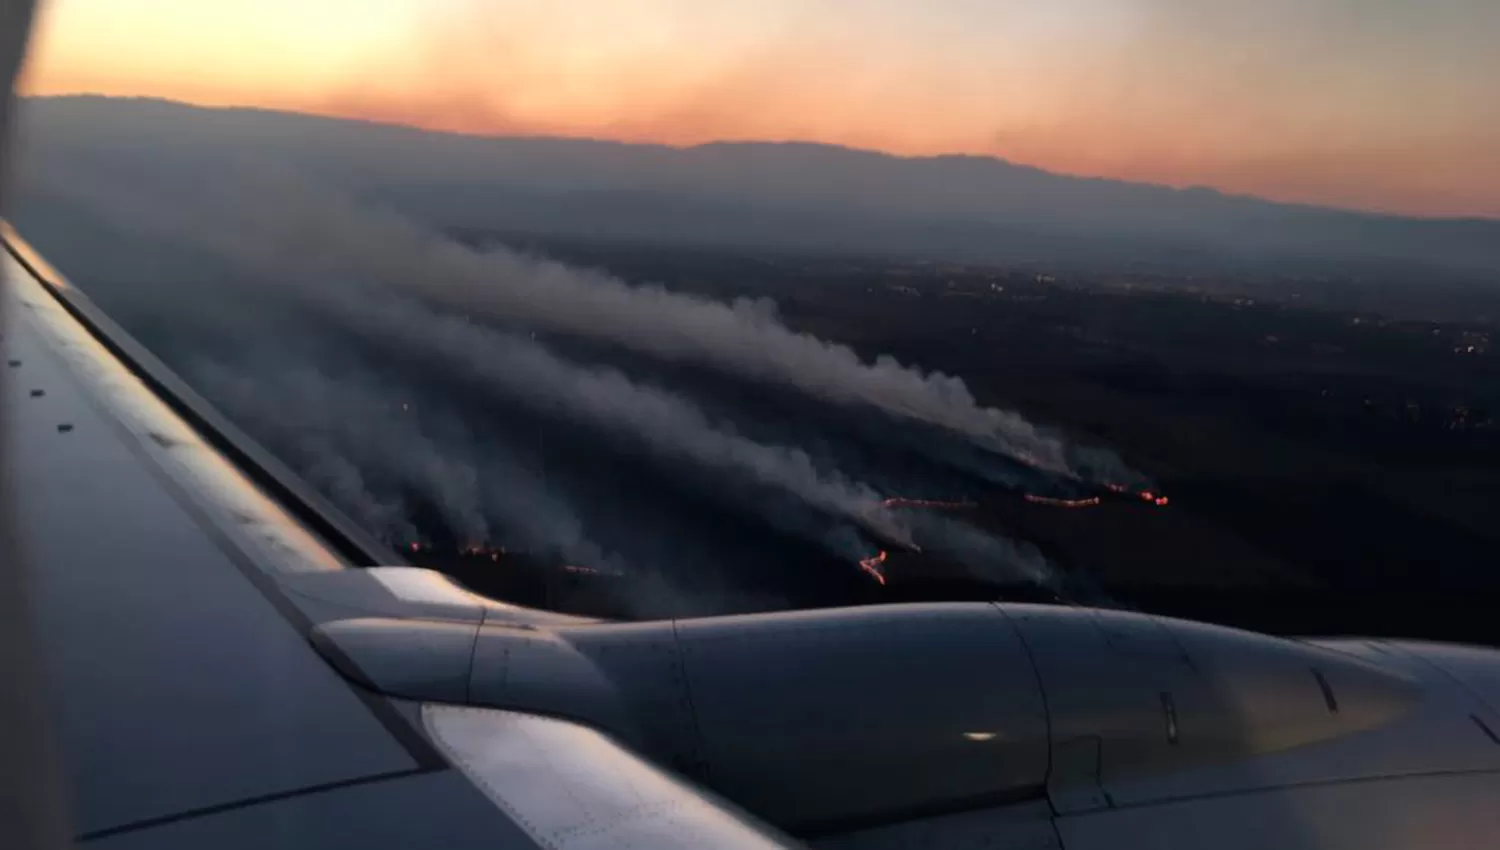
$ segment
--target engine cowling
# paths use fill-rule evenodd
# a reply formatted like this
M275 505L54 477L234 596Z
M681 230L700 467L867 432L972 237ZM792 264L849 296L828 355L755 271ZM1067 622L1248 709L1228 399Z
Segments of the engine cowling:
M935 603L623 624L589 624L539 628L506 623L463 626L463 637L424 645L468 652L465 698L469 703L574 718L609 732L653 759L690 776L794 833L829 832L1046 796L1060 813L1108 807L1163 776L1254 759L1375 728L1406 711L1420 695L1412 681L1354 656L1314 645L1141 614L1066 607L976 603ZM384 629L410 653L412 622L362 620L326 625L323 633L353 656L378 655ZM402 664L354 659L361 668L382 671L376 687L413 698L453 699L453 681L436 695L430 674L401 675Z

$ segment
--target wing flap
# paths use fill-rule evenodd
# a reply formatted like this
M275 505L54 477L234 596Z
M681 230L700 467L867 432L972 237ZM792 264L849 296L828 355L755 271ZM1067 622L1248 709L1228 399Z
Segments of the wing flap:
M731 805L652 765L597 730L558 719L505 711L432 704L423 707L424 725L443 753L540 845L557 850L716 848L720 850L771 850L802 846Z

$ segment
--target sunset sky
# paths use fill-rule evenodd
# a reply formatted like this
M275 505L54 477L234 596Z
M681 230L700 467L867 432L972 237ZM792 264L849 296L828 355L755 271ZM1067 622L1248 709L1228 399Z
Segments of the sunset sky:
M1428 215L1500 215L1500 2L1493 0L636 0L52 0L44 10L23 92L160 96L208 105L255 105L483 133L561 134L685 144L717 139L791 139L823 141L909 154L984 153L1063 172L1217 188L1275 198Z

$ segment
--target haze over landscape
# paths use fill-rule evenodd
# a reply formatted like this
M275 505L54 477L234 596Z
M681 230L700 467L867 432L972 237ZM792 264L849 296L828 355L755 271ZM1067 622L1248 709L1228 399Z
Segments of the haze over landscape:
M52 10L36 47L20 112L9 218L64 272L207 397L356 520L408 555L495 595L607 616L655 616L922 598L1017 598L1133 606L1286 631L1337 629L1481 637L1500 582L1480 566L1497 541L1490 505L1500 503L1500 377L1491 347L1500 312L1500 122L1483 32L1500 22L1488 3L1275 2L1243 6L1151 0L1058 3L688 4L667 0L573 6L377 3L247 7L159 3L131 15L90 0L64 0ZM1464 598L1437 624L1392 616L1423 595Z
M157 102L29 103L21 148L18 220L116 314L346 509L394 545L524 549L616 571L631 563L680 575L695 568L677 552L692 539L711 549L729 533L714 525L668 529L666 519L632 519L643 508L686 513L679 491L699 492L736 521L762 523L853 567L882 544L915 547L913 521L882 504L898 480L930 488L908 460L904 469L849 458L807 433L850 428L840 410L870 410L861 442L921 457L938 477L968 477L991 486L1139 484L1144 479L1106 452L1076 448L1013 414L980 406L960 380L880 358L863 362L853 351L783 327L770 302L741 299L729 304L627 284L601 272L572 268L499 248L468 248L400 215L346 198L339 182L317 182L295 168L338 174L260 143L227 144L162 120ZM1042 559L975 529L928 520L923 546L966 558L987 553L974 569L1046 577ZM39 111L52 105L144 109L151 132L136 132L126 123L57 128ZM630 503L587 456L603 451L616 476L629 472ZM526 435L546 428L548 447ZM594 533L612 526L614 535L596 543Z

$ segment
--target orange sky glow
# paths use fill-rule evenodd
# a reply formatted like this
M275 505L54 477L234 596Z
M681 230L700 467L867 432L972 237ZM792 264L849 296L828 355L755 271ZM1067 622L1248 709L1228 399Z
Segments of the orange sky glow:
M1490 41L1500 29L1500 3L1487 0L1262 0L1254 4L1203 0L599 0L217 0L54 0L44 11L22 92L159 96L207 105L252 105L480 133L554 134L687 144L719 139L792 139L828 142L914 155L956 152L992 155L1061 172L1217 188L1278 199L1414 214L1500 217L1500 54Z

